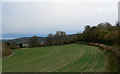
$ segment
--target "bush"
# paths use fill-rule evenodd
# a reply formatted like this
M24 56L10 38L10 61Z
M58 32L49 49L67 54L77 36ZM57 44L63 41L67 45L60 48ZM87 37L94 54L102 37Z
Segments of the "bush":
M12 51L7 44L8 43L2 43L2 57L8 56L8 55L12 54Z

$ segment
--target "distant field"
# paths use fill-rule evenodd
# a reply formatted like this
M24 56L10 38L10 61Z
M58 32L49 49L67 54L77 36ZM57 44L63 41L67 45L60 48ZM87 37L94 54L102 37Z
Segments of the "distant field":
M11 57L3 59L3 72L105 72L106 60L104 56L101 52L97 47L85 45L79 44L72 44L70 45L54 46L38 48L32 48L26 49L14 50L14 51L16 54Z

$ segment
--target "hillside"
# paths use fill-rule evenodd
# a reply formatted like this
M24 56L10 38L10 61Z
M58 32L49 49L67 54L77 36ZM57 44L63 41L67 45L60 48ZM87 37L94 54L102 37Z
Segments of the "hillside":
M91 46L87 45L79 44L72 44L70 45L54 46L38 48L29 48L18 50L14 50L15 54L15 55L11 56L13 57L5 58L3 60L3 72L104 72L106 67L106 61L105 57L98 48L98 47Z
M19 43L24 41L25 42L29 42L29 39L32 37L20 37L22 38L10 39L6 39L0 40L0 41L5 42L18 42ZM39 41L41 42L45 42L46 38L47 37L38 37ZM77 34L72 34L70 35L66 35L67 38L71 38Z
M13 42L18 42L19 43L24 41L25 42L29 42L29 39L32 37L23 37L21 38L17 38L12 40L8 40L8 41ZM47 37L38 37L38 38L40 42L45 42L46 38Z

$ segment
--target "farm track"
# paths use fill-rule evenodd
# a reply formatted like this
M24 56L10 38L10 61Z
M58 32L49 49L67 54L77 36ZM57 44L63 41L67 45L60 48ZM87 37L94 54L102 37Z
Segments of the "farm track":
M16 54L8 58L3 59L3 72L102 72L104 71L106 66L105 63L106 62L105 59L104 55L99 50L97 47L87 45L79 44L72 44L72 45L54 46L38 48L30 48L27 50L23 49L19 50L14 50L14 51Z
M82 53L80 52L77 55L75 55L76 56L71 59L70 61L52 70L48 71L48 72L51 72L55 70L63 67L73 62L82 56L82 54L84 53L84 50L82 51ZM81 54L80 53L81 53Z

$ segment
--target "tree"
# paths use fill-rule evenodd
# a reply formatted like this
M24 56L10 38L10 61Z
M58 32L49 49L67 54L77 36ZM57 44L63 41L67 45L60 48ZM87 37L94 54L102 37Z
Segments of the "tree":
M11 42L10 44L7 43L8 46L9 44L10 49L17 49L18 47L18 46L17 42L13 41L15 42Z
M19 43L19 47L22 48L23 47L22 43Z
M112 30L112 26L109 22L105 22L106 30L107 28L110 32Z
M12 54L12 51L6 42L2 42L2 57L8 56L8 55Z
M119 44L120 42L120 35L119 37L120 28L119 30L120 26L113 26L108 22L104 22L106 23L101 23L96 26L90 27L89 26L85 26L85 29L83 33L82 32L82 37L80 37L84 40L82 41L91 42L96 42L103 43L107 43L116 44L114 43Z
M120 26L120 22L116 22L115 26L116 24L116 26Z
M66 33L62 31L60 31L60 44L66 44L64 42L66 37Z
M47 46L51 46L54 45L53 38L54 37L53 34L49 33L51 34L48 34L46 40L46 44Z
M39 47L40 46L40 42L38 38L40 37L34 36L30 38L29 45L31 47Z
M106 27L105 23L99 23L97 27L105 28Z
M57 31L54 35L50 33L50 35L49 33L46 39L46 45L49 46L56 45L60 45L65 44L66 37L66 33L63 31Z
M89 30L90 28L90 26L88 25L85 26L85 31Z

